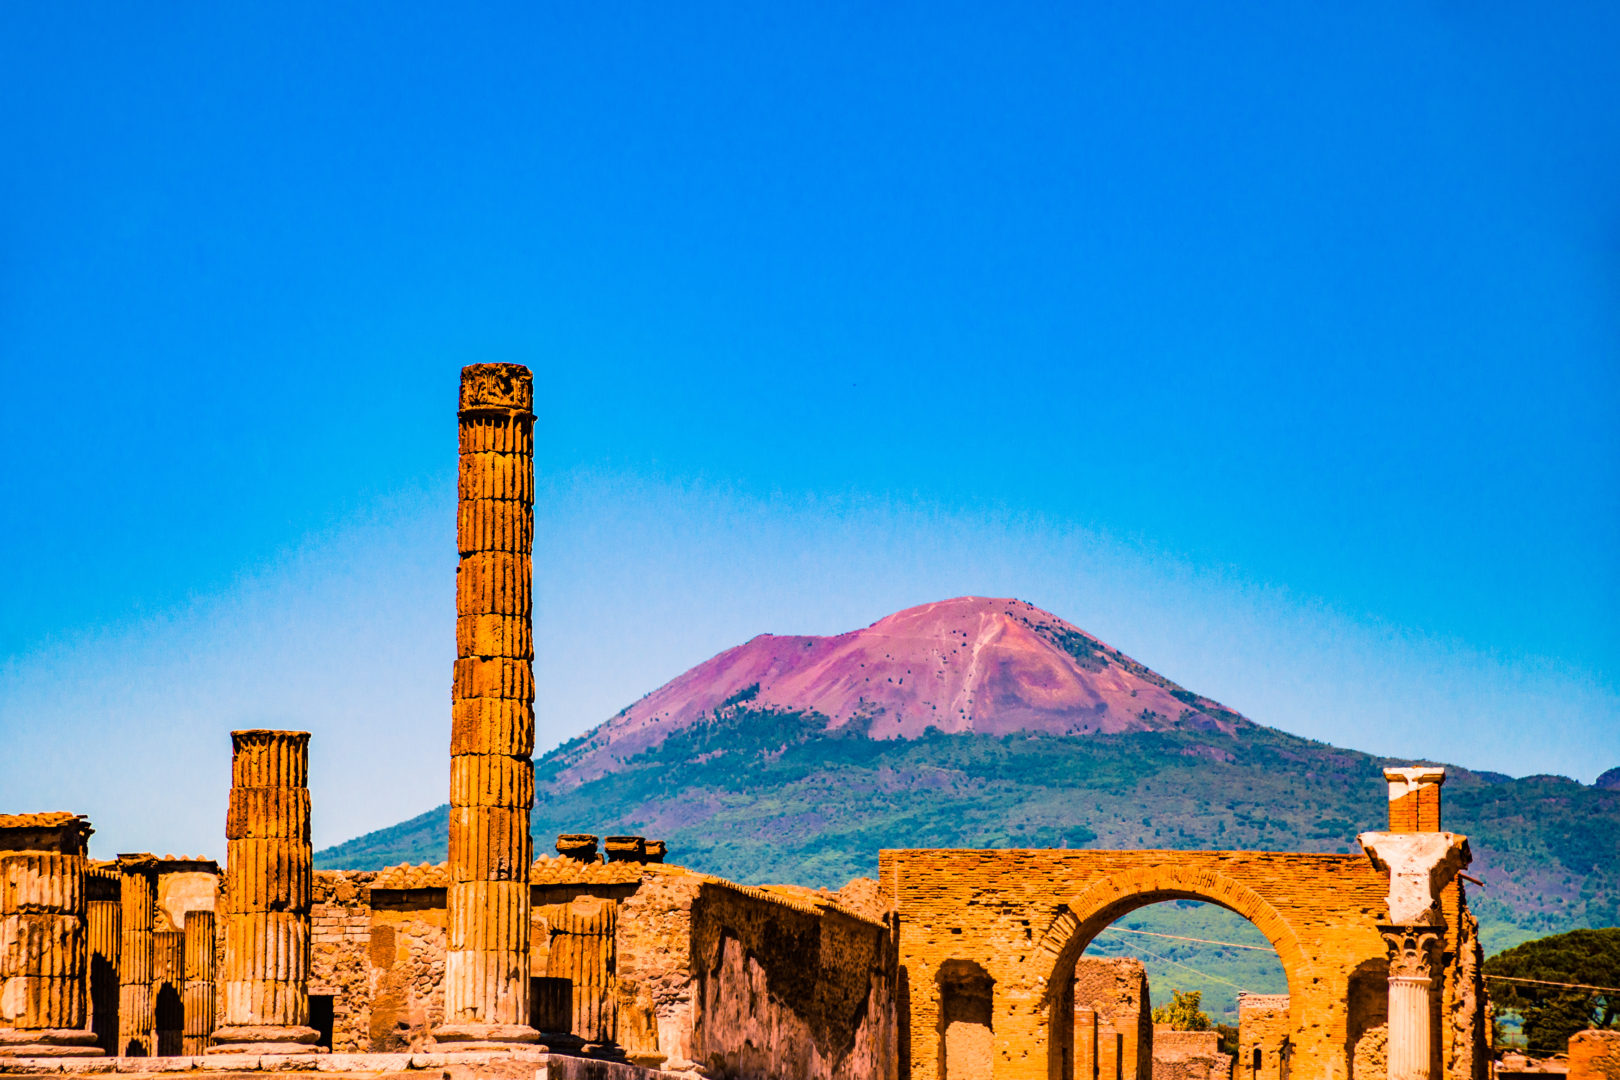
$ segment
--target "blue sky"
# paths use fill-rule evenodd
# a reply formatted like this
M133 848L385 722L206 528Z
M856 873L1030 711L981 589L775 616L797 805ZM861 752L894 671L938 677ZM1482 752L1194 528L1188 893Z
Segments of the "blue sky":
M1363 749L1590 780L1620 759L1620 232L1620 10L1612 4L1419 3L801 6L442 9L421 5L5 9L0 23L0 449L4 462L0 674L0 804L91 812L99 849L220 849L228 729L278 723L314 730L317 840L338 841L443 800L453 586L454 394L460 364L509 359L536 369L540 743L568 738L696 662L757 632L842 632L909 604L970 592L1028 598L1264 723Z

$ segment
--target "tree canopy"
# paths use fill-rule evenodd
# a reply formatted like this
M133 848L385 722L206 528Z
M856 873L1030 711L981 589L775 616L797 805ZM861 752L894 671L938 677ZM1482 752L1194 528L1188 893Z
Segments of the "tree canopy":
M1612 1028L1620 1018L1620 927L1576 930L1528 942L1486 960L1485 969L1490 994L1497 1007L1519 1013L1528 1050L1557 1053L1566 1050L1570 1035L1587 1028Z
M1211 1021L1208 1015L1201 1010L1201 992L1172 989L1172 1001L1152 1010L1153 1022L1168 1024L1175 1030L1188 1031L1206 1031L1211 1029Z

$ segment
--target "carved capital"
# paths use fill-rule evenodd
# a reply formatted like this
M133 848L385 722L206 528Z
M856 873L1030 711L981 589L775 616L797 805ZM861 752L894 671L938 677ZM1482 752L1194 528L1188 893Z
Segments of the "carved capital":
M464 413L471 411L494 410L530 413L533 402L533 381L531 371L522 365L507 363L470 364L462 369L460 393L460 411Z
M1441 892L1459 872L1472 861L1466 836L1444 832L1398 833L1368 832L1357 837L1376 869L1390 873L1390 882L1387 900L1391 924L1403 926L1420 924L1443 925L1438 903Z
M1378 929L1384 940L1389 960L1389 978L1416 978L1433 979L1437 970L1443 939L1444 928L1428 925L1380 925Z

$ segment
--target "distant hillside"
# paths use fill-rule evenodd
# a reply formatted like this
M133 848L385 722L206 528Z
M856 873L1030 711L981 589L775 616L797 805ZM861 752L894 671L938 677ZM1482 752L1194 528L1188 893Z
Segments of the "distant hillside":
M903 846L1176 848L1351 851L1356 833L1385 825L1384 759L1267 729L1180 687L1041 610L1013 601L963 600L901 613L853 635L819 639L757 638L689 672L589 733L538 760L534 835L541 851L564 831L634 832L668 840L673 860L743 881L780 881L831 887L875 870L878 849ZM1470 872L1488 883L1470 892L1493 951L1543 933L1620 923L1620 791L1547 776L1515 779L1453 767L1445 789L1446 827L1469 834L1476 859ZM318 865L362 868L445 858L447 816L443 808L319 853ZM952 700L961 703L950 726L918 722ZM793 701L789 691L826 702L834 713ZM932 622L929 633L892 633Z

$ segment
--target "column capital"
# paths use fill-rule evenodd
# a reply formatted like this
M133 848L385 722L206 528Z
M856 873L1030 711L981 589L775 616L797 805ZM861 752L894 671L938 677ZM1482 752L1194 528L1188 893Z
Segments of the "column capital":
M1357 838L1376 869L1390 873L1390 883L1387 901L1391 923L1395 925L1444 925L1438 905L1441 892L1461 870L1472 861L1466 835L1445 832L1401 833L1367 832Z
M1443 942L1444 927L1424 924L1412 925L1381 925L1377 927L1384 941L1390 965L1389 979L1412 978L1432 979L1438 969L1439 956Z
M533 401L533 381L531 371L523 365L510 363L480 363L462 368L459 405L460 413L492 410L521 413L531 413Z

